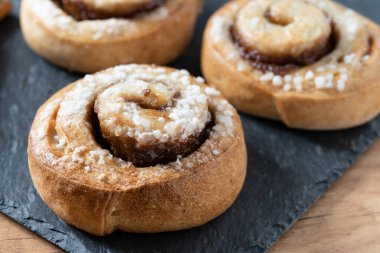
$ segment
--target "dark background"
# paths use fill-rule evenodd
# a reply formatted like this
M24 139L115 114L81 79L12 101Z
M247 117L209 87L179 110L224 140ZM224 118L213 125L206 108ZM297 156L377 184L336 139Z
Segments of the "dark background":
M333 132L308 132L288 129L279 123L242 115L244 125L249 158L247 178L243 190L234 205L223 215L202 227L179 232L143 235L118 232L106 237L95 237L73 228L62 221L43 203L33 187L28 170L26 149L28 132L36 111L40 105L56 91L67 84L82 77L51 65L33 53L26 45L20 32L18 16L18 2L14 2L16 8L11 16L0 23L0 207L0 211L69 252L256 252L264 252L284 233L357 158L380 134L380 118L364 126L349 130ZM194 75L200 75L199 58L202 31L209 15L226 1L206 0L203 13L198 23L196 34L186 54L171 66L189 69ZM379 22L380 1L368 0L342 0L341 2Z

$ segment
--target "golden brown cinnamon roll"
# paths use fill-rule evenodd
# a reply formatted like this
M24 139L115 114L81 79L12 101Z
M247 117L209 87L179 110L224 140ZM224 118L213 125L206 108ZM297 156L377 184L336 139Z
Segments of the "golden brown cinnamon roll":
M327 130L353 127L371 121L380 111L380 74L378 70L380 66L380 29L376 24L347 8L328 0L235 0L228 3L215 13L209 21L205 32L202 54L202 68L207 81L213 84L241 111L259 116L283 121L287 126L297 128Z
M55 0L26 0L21 2L21 23L24 36L27 42L32 49L46 59L59 66L72 70L82 72L94 72L109 67L121 64L132 63L166 64L178 57L187 45L192 35L196 18L203 0Z
M10 12L12 8L12 6L10 2L6 0L0 0L0 21L7 16Z
M39 109L30 132L28 152L29 165L34 185L44 201L65 221L92 234L104 235L116 230L145 233L184 229L201 225L221 214L233 203L241 188L245 177L247 160L243 132L239 116L233 107L213 88L204 86L201 79L190 76L188 72L168 68L143 65L122 65L86 77L68 86L54 95Z

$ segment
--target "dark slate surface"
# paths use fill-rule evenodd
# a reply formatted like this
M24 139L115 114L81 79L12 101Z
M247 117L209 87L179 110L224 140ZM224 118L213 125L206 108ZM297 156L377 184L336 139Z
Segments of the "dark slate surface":
M243 190L233 207L220 217L202 227L180 232L146 235L131 234L119 232L103 238L91 236L64 223L43 203L33 187L28 170L26 150L28 132L35 113L39 106L57 90L81 76L52 66L37 56L28 49L21 35L17 13L0 23L0 200L0 211L35 232L69 252L255 252L264 252L281 236L358 157L380 134L380 117L367 125L350 130L331 132L310 132L290 130L278 123L242 115L249 154L248 174ZM197 33L186 55L176 62L174 66L188 69L194 74L200 75L199 62L199 54L202 31L208 16L225 1L207 0L202 17L197 27ZM380 8L380 2L371 0L341 0L346 4L380 22L380 17L377 13Z

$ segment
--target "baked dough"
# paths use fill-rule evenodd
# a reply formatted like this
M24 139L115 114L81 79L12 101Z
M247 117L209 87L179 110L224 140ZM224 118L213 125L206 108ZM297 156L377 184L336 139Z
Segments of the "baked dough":
M0 0L0 21L7 16L10 12L12 8L12 6L10 2L6 0Z
M196 18L200 10L202 0L155 0L103 0L99 1L89 0L26 0L21 2L21 27L25 38L29 46L38 54L55 64L73 71L90 73L121 64L135 63L166 64L177 58L186 47L192 35Z
M377 116L380 111L380 54L380 29L376 24L348 8L328 0L233 0L222 7L210 18L205 32L202 53L202 69L206 80L216 86L229 101L240 111L257 116L283 121L289 127L305 129L328 130L349 128L363 124Z
M240 118L235 109L213 88L204 86L202 78L191 77L187 71L144 65L121 65L86 77L64 88L49 99L38 111L30 132L28 151L29 166L34 185L45 203L66 222L95 235L105 235L117 230L142 233L170 231L190 228L204 224L224 212L234 201L241 189L245 178L247 159L243 132Z

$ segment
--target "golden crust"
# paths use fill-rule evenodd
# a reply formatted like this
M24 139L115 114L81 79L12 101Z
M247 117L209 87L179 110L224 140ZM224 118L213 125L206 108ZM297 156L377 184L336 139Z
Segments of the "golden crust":
M220 158L195 169L174 179L147 184L137 188L121 191L109 189L100 189L71 180L37 160L32 151L34 147L32 143L28 146L28 154L30 171L36 189L47 205L52 209L66 222L95 235L105 235L117 230L142 233L148 233L179 230L200 226L220 215L233 203L241 189L245 176L246 158L246 152L242 130L239 131L236 141Z
M378 98L380 91L380 80L378 70L380 66L380 29L376 24L360 16L349 11L345 8L330 1L319 1L320 4L333 5L331 13L341 13L347 15L352 15L365 25L366 29L360 29L356 41L350 45L348 40L341 38L336 50L314 64L304 67L292 74L301 76L305 82L306 73L311 70L314 76L318 75L318 68L329 64L341 54L342 59L351 50L355 53L359 54L367 51L367 41L359 43L364 41L363 33L368 31L371 37L372 46L368 60L358 67L352 67L344 62L335 62L333 68L347 68L349 77L344 91L339 91L332 88L320 89L315 88L314 79L308 84L303 86L303 90L297 92L293 85L291 90L285 91L285 87L276 87L270 83L262 81L252 66L245 66L245 69L239 71L236 62L227 59L226 52L230 46L224 42L217 44L213 39L212 22L221 16L236 12L237 6L244 4L246 0L236 0L229 3L216 12L209 22L205 31L202 52L202 70L207 81L215 85L231 103L241 111L253 115L282 121L288 126L294 128L322 130L344 129L364 124L378 115L380 111L380 102ZM246 65L245 60L237 60ZM330 71L336 75L334 70ZM345 19L341 16L340 20Z
M90 73L121 64L134 63L167 64L179 56L186 47L192 35L197 15L202 4L202 0L169 0L160 8L132 19L119 19L97 20L77 21L65 13L49 0L26 0L21 2L21 27L25 38L28 44L34 51L54 64L74 71Z
M0 0L0 20L1 20L7 16L10 12L12 8L12 4L8 1L4 1Z
M142 233L147 233L180 230L202 225L221 214L233 203L241 189L245 178L247 161L243 130L238 113L234 112L233 116L234 136L224 137L218 154L213 158L189 168L184 167L188 161L198 162L193 159L202 159L202 153L208 150L208 143L203 144L197 151L187 157L181 159L181 168L168 166L160 173L155 173L156 167L142 168L137 168L133 166L128 169L112 168L106 166L100 167L105 171L115 169L117 176L115 184L96 180L90 173L85 171L84 165L73 163L65 163L62 168L54 163L62 154L52 147L45 147L53 138L56 125L54 119L64 94L74 89L79 84L75 83L59 91L42 106L38 111L29 136L28 154L29 166L34 185L45 203L65 221L92 234L99 235L105 235L117 230ZM145 174L153 172L142 180L137 180L137 172L145 169ZM47 124L47 132L41 137L39 130L43 124ZM46 113L50 110L51 114Z

